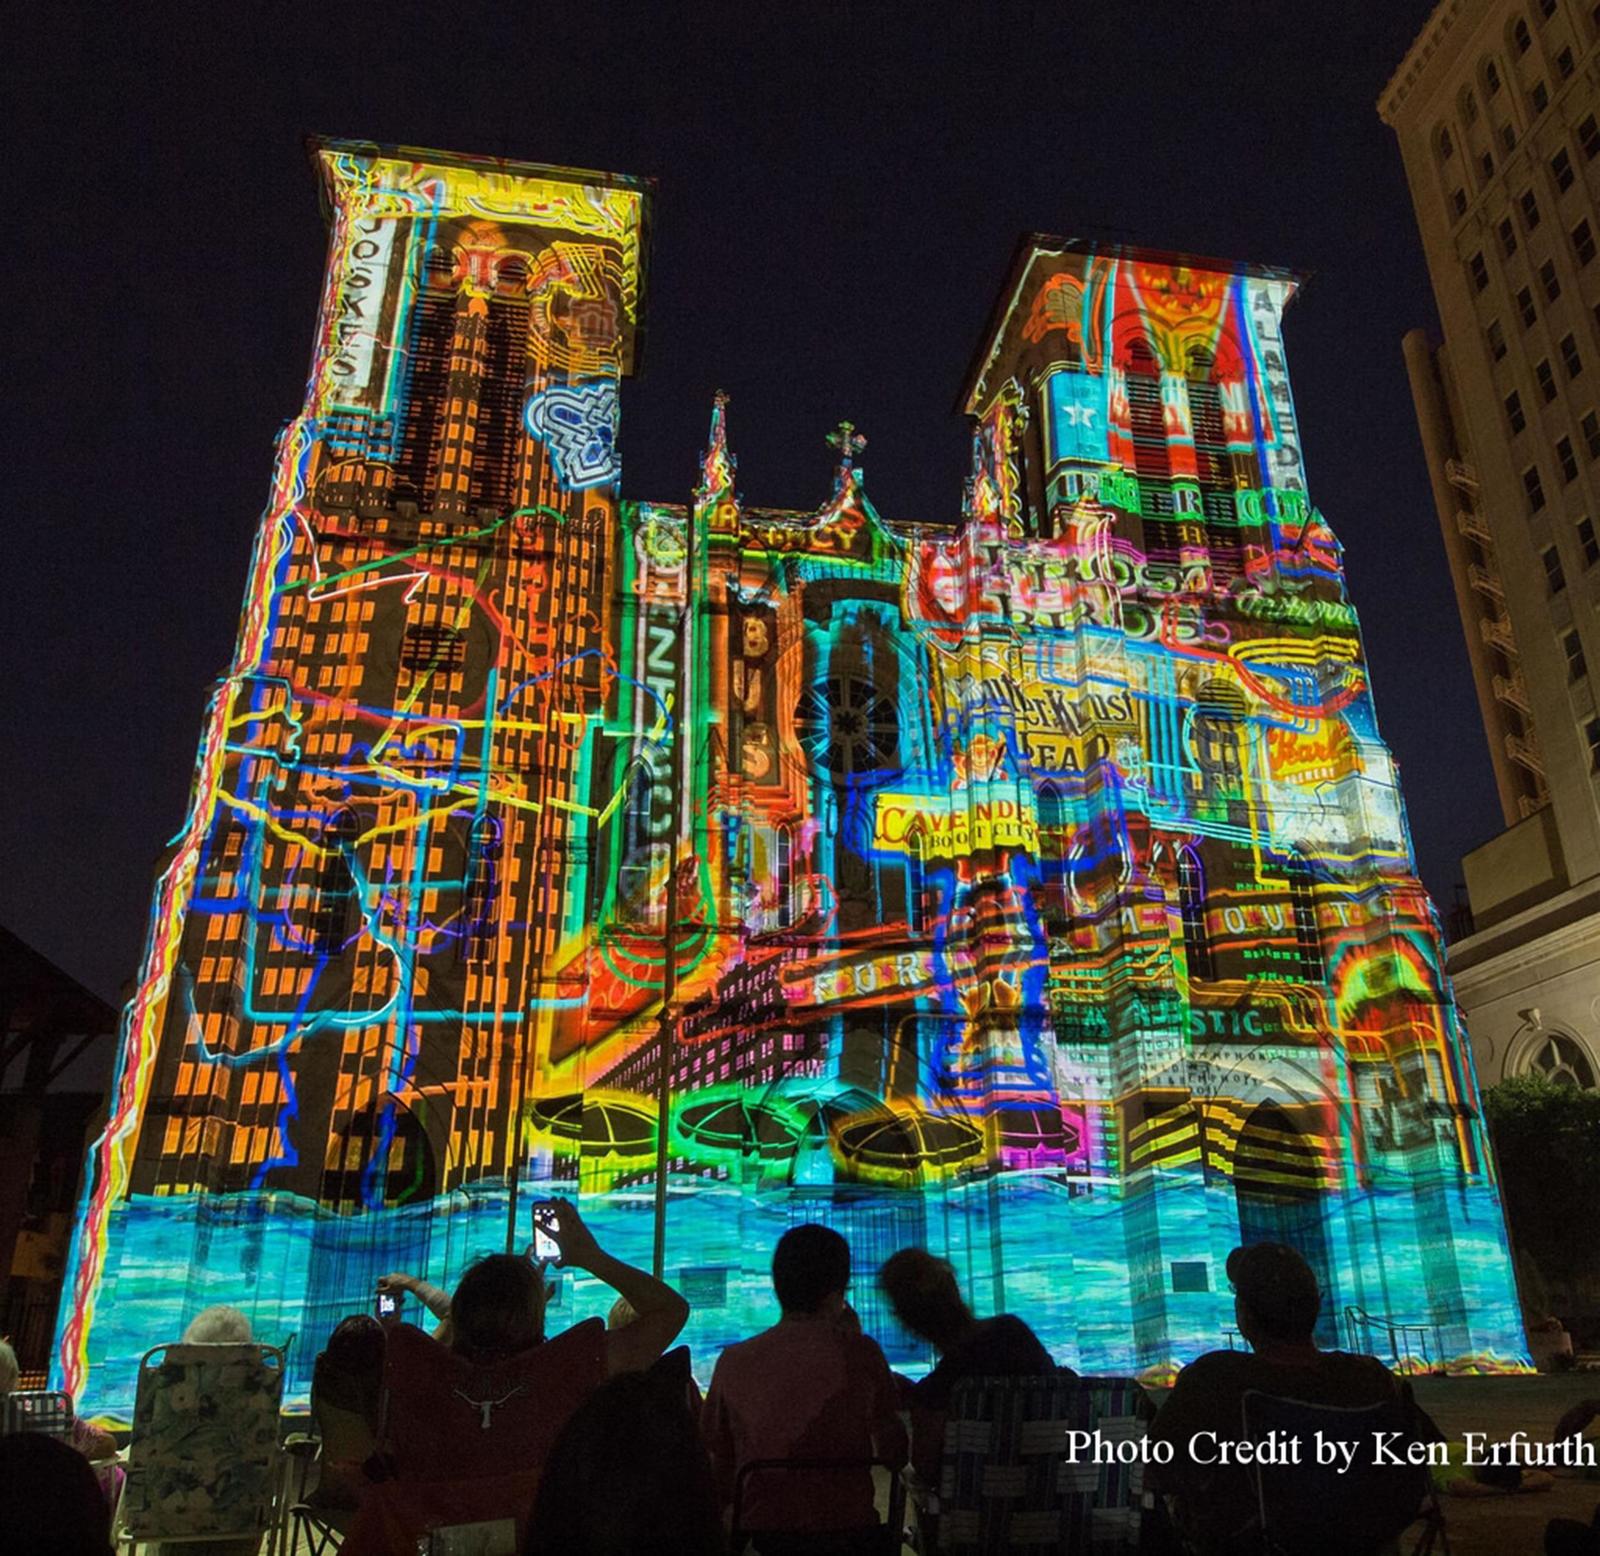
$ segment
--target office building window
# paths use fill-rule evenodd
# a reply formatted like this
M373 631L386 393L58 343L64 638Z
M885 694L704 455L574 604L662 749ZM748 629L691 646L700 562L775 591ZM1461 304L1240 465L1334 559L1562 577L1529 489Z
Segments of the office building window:
M1574 336L1569 332L1560 342L1560 348L1565 369L1569 379L1574 379L1581 375L1583 368L1582 360Z
M1589 748L1592 772L1600 775L1600 717L1588 721L1585 730L1585 736Z
M1452 139L1447 128L1441 127L1438 132L1437 143L1440 161L1448 161L1453 155L1454 148Z
M1587 672L1586 661L1580 636L1576 629L1570 629L1562 636L1562 645L1566 659L1569 682L1575 682L1584 678Z
M1553 261L1546 260L1539 269L1539 277L1548 302L1554 302L1559 298L1561 290L1560 284Z
M1580 424L1590 459L1600 458L1600 417L1592 409L1584 415Z
M1530 97L1533 110L1536 115L1543 113L1548 106L1549 100L1548 88L1542 80L1535 84L1531 92Z
M1486 90L1486 97L1492 99L1499 91L1501 87L1501 79L1497 68L1493 61L1485 63L1484 72L1484 82Z
M1573 53L1569 46L1564 46L1556 56L1556 62L1558 73L1563 80L1570 78L1574 71L1575 66Z
M1526 54L1531 47L1531 33L1524 19L1518 18L1513 27L1512 32L1513 44L1519 56Z
M1533 296L1529 288L1523 287L1515 294L1522 323L1525 328L1530 327L1536 322L1537 314Z
M1563 147L1550 160L1550 170L1559 190L1564 193L1574 183L1575 175L1567 150Z
M1506 258L1510 258L1517 252L1518 242L1514 225L1509 218L1504 218L1498 225L1498 232L1503 253Z
M1577 521L1576 528L1580 551L1586 569L1600 562L1600 537L1597 537L1594 521L1586 516Z
M1559 554L1554 546L1546 546L1541 552L1541 559L1544 569L1548 594L1553 596L1565 590L1566 582Z
M1577 130L1580 148L1586 160L1592 160L1600 150L1600 128L1594 115L1590 114L1578 124Z
M1481 251L1473 254L1468 263L1469 273L1476 291L1481 292L1488 288L1489 280L1487 268Z
M1458 219L1464 216L1468 207L1468 201L1465 192L1462 188L1458 187L1451 194L1450 201L1453 214Z
M1490 322L1485 332L1486 343L1491 353L1492 359L1497 362L1503 359L1507 353L1507 347L1502 328L1498 320Z
M1543 19L1550 19L1555 13L1558 0L1539 0L1539 10Z
M1539 226L1541 218L1536 197L1530 188L1519 197L1519 205L1522 215L1525 230L1531 233Z
M1487 151L1480 154L1480 169L1482 182L1487 186L1493 180L1494 170L1494 160L1491 152Z
M1596 251L1596 245L1589 221L1585 218L1573 228L1571 234L1575 257L1580 268L1586 267L1594 258Z
M1526 422L1518 391L1513 390L1504 397L1504 403L1508 424L1513 435L1520 434L1525 428Z
M1545 501L1540 475L1536 466L1528 466L1523 473L1523 483L1530 513L1536 513L1543 508Z
M1578 465L1570 438L1563 435L1555 445L1564 484L1569 484L1578 477Z
M1474 94L1469 90L1465 90L1461 98L1461 110L1464 121L1469 125L1476 122L1478 112Z
M1543 401L1548 404L1555 400L1557 392L1552 370L1548 359L1541 359L1535 368L1536 378Z

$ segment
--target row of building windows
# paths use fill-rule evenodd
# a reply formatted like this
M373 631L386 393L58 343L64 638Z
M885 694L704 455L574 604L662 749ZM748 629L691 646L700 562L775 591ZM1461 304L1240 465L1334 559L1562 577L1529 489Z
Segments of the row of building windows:
M1581 271L1594 260L1596 252L1596 240L1590 222L1585 217L1568 232L1576 267ZM1475 292L1482 293L1489 288L1490 275L1484 252L1480 249L1474 251L1467 261L1468 276ZM1545 259L1538 267L1538 280L1548 303L1555 303L1562 293L1554 259ZM1537 321L1537 308L1531 289L1523 287L1515 294L1523 327L1530 327ZM1501 249L1506 259L1514 256L1518 248L1516 230L1507 217L1499 225L1498 232Z
M1600 537L1597 537L1593 520L1585 515L1575 526L1576 536L1585 571L1600 562ZM1548 592L1552 597L1566 589L1566 578L1558 549L1553 544L1542 548L1541 557L1545 573Z
M1563 145L1547 158L1547 165L1558 194L1564 194L1577 181L1569 147ZM1600 154L1600 125L1590 113L1575 128L1578 146L1585 162ZM1517 197L1516 206L1525 232L1531 234L1540 226L1543 214L1535 190L1530 186ZM1446 180L1451 215L1457 222L1465 217L1471 203L1464 183ZM1486 190L1492 185L1496 172L1494 153L1485 149L1478 157L1479 187ZM1509 218L1503 218L1498 225L1502 246L1508 256L1517 250L1516 231ZM1514 127L1508 124L1502 127L1501 140L1506 152L1513 150L1517 139Z
M1461 121L1469 127L1477 123L1480 114L1477 92L1489 103L1497 98L1505 86L1505 78L1497 59L1485 55L1480 61L1477 72L1477 91L1469 84L1461 88L1457 103ZM1517 16L1507 26L1505 37L1508 51L1518 61L1525 59L1533 49L1533 34L1525 17ZM1563 40L1552 45L1549 62L1559 80L1567 80L1575 74L1576 60L1572 46ZM1527 103L1533 117L1541 114L1551 101L1547 81L1540 77L1526 87ZM1440 163L1448 163L1455 155L1455 144L1448 127L1441 124L1435 131L1434 142ZM1539 0L1540 25L1554 15L1556 8L1554 0ZM1600 30L1600 6L1590 5L1589 16L1591 29ZM1514 143L1512 127L1506 124L1501 132L1509 145Z

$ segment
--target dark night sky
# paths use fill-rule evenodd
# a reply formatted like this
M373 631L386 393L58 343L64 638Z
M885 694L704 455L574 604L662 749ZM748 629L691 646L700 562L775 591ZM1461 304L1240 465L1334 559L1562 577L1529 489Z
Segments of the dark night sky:
M1429 0L1295 8L1252 2L1209 5L547 6L32 8L13 27L11 282L12 358L4 545L0 920L99 992L112 996L136 967L155 856L180 824L207 685L229 658L253 529L267 494L274 432L301 402L324 240L301 136L316 132L652 175L659 180L645 373L623 390L624 495L682 501L692 487L713 389L726 387L743 495L759 505L813 507L827 494L832 458L821 437L843 415L867 432L867 490L888 517L954 518L969 447L952 402L1018 235L1028 230L1111 237L1309 269L1315 276L1285 322L1312 494L1344 543L1352 595L1362 614L1383 731L1399 757L1424 880L1448 902L1462 853L1499 828L1498 810L1406 387L1399 336L1435 318L1396 146L1372 105L1429 11Z

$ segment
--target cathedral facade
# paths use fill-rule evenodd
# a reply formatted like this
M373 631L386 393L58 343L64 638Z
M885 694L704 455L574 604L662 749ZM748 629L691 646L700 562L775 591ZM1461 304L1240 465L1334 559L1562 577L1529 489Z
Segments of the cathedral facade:
M1525 1354L1494 1171L1432 907L1420 885L1334 536L1307 494L1279 324L1296 279L1265 267L1046 238L1022 243L965 387L973 474L940 523L887 522L867 497L861 435L840 424L831 493L813 513L761 510L740 496L726 401L713 402L698 489L682 504L623 500L616 407L640 339L652 191L641 180L318 141L331 246L306 404L282 435L231 664L208 701L189 811L161 871L106 1132L94 1148L60 1326L60 1379L106 1409L127 1404L137 1355L215 1300L250 1312L260 1339L298 1337L291 1386L304 1390L318 1340L396 1267L451 1285L473 1256L527 1243L531 1199L573 1195L609 1245L679 1282L695 1307L689 1337L700 1357L766 1321L771 1243L799 1220L836 1225L856 1248L858 1309L902 1367L927 1359L880 1307L868 1268L910 1242L951 1257L980 1310L1018 1310L1071 1366L1156 1376L1220 1342L1233 1317L1222 1261L1238 1241L1292 1242L1323 1281L1322 1339L1413 1365L1513 1366ZM563 1274L555 1312L596 1311L600 1288Z

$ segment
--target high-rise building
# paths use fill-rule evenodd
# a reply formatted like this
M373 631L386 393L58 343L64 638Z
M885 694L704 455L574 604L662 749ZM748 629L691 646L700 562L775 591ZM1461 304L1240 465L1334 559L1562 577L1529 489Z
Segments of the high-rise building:
M1600 1083L1600 626L1600 55L1600 9L1574 0L1445 0L1433 13L1378 103L1398 138L1443 328L1441 346L1416 329L1403 344L1506 827L1464 858L1471 921L1454 937L1447 961L1485 1083L1534 1070L1586 1088Z
M1239 1240L1293 1241L1325 1283L1324 1336L1401 1357L1512 1362L1524 1352L1492 1164L1344 584L1339 545L1307 494L1279 321L1297 283L1282 270L1043 237L1022 245L960 399L974 430L972 480L944 524L888 522L870 504L854 427L834 432L831 489L811 513L753 507L737 491L726 401L715 400L697 491L682 505L620 500L616 385L636 356L649 188L630 179L321 142L332 246L308 401L283 438L232 667L209 703L191 809L161 877L108 1130L94 1152L60 1347L62 1378L101 1406L127 1400L137 1354L211 1300L245 1307L266 1339L297 1333L295 1388L322 1333L396 1266L449 1285L474 1253L526 1242L529 1197L573 1193L608 1242L684 1284L699 1356L764 1321L772 1240L798 1219L846 1230L864 1268L908 1242L949 1255L981 1308L1023 1310L1062 1358L1084 1368L1163 1372L1216 1342L1233 1317L1222 1261ZM907 1366L919 1357L866 1298L865 1318ZM558 1312L591 1311L600 1292L563 1276Z

